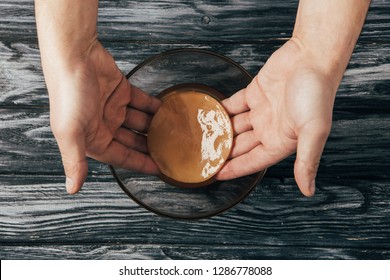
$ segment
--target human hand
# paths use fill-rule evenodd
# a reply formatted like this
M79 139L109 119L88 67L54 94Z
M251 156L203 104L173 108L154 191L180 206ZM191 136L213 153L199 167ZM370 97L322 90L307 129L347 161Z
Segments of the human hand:
M290 155L296 152L296 159L294 167L295 179L302 193L307 196L313 195L315 190L315 178L323 149L331 128L334 97L340 80L326 74L318 67L310 54L292 38L270 57L259 73L248 86L231 97L223 101L223 105L231 116L235 137L230 160L226 163L217 176L218 180L226 180L254 173L275 164Z
M146 132L150 122L151 116L157 109L160 104L159 100L146 94L130 84L117 67L111 55L96 41L83 59L73 64L70 71L59 71L62 75L46 75L46 80L49 86L51 127L59 146L66 175L66 188L69 193L75 193L79 191L87 175L88 165L86 158L87 156L102 162L145 173L158 174L158 168L147 153L146 137L133 131Z
M147 154L146 141L144 136L132 130L142 132L147 130L153 113L157 110L160 101L131 86L116 65L111 55L105 50L97 39L97 26L98 0L65 0L51 1L35 0L35 7L38 36L43 70L49 94L51 127L59 146L66 175L66 188L69 193L75 193L79 191L84 182L87 175L88 167L86 156L93 158L99 161L128 169L146 173L157 174L159 169Z
M351 0L340 1L336 0L323 1L319 0L300 0L292 38L273 54L247 88L242 90L223 102L226 109L232 115L233 127L236 135L230 159L216 176L220 180L231 179L260 171L296 152L296 159L294 167L294 175L301 192L308 197L315 193L315 178L323 149L331 128L333 106L336 92L359 36L370 4L370 0L355 1Z

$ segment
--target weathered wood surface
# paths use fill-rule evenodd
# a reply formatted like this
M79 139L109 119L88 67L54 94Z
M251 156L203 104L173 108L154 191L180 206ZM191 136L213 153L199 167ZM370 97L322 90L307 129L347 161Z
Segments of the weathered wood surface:
M271 246L238 246L198 245L146 245L112 245L107 243L99 245L54 245L14 246L1 246L3 259L24 259L27 255L32 259L42 260L53 259L62 259L65 255L70 259L98 259L119 260L123 259L128 260L150 260L154 259L163 260L168 259L180 260L215 259L234 260L238 259L245 260L251 260L274 259L281 260L298 259L302 260L319 259L329 260L334 259L365 259L368 255L372 259L390 259L390 251L386 249L344 248L296 246L285 246L281 247Z
M257 42L279 40L284 40L290 36L293 28L298 0L285 0L281 1L267 0L256 1L252 0L230 0L213 1L201 0L195 1L191 0L171 1L167 0L153 1L138 1L134 0L110 1L100 1L100 9L99 26L100 38L104 41L147 42L153 43L202 42L213 42L217 41L229 43L234 42L242 43L247 42ZM0 37L6 42L14 42L15 35L20 35L19 41L30 41L36 38L34 22L33 0L1 0L0 5ZM390 31L389 26L390 15L388 11L388 0L373 0L361 40L389 42Z
M171 220L163 217L158 217L132 203L120 190L110 176L94 176L79 195L72 197L65 193L62 180L56 176L47 176L27 175L23 178L12 176L2 176L2 183L8 188L2 188L1 205L1 224L3 230L0 234L3 245L17 244L24 245L28 244L36 245L61 243L66 245L96 243L153 244L174 244L193 245L194 242L205 245L249 245L285 246L289 245L314 247L319 245L323 246L355 248L376 248L389 249L390 197L389 183L385 180L372 182L367 180L338 180L320 179L318 194L312 198L303 198L291 179L282 180L266 178L249 197L239 205L222 215L208 219L192 222Z
M390 65L389 44L367 44L359 43L356 49L337 95L334 114L333 130L327 143L320 172L324 176L359 177L375 177L388 178L390 166L389 131L390 109L390 96L388 90L390 79ZM0 157L3 163L1 173L25 172L32 173L47 173L47 166L51 166L50 171L57 174L62 173L57 147L50 131L49 124L48 101L39 61L39 51L34 47L19 43L10 48L3 46L1 54L2 87L4 91L0 97L1 122L0 131L3 134ZM224 54L239 62L254 75L269 56L279 45L265 44L236 44L226 45L222 44L200 45L162 45L113 43L108 47L116 59L120 68L126 73L144 59L163 50L179 47L201 47L213 50L224 50ZM292 160L288 160L269 170L270 175L282 177L292 177L291 168ZM96 162L90 162L97 172L106 172L106 168ZM376 164L366 164L374 155ZM17 52L19 57L13 58ZM134 56L137 51L142 53Z
M90 160L90 176L82 192L75 196L65 194L63 172L57 147L50 131L49 123L48 100L40 65L34 17L33 1L0 1L0 259L34 258L39 259L61 258L126 259L198 259L261 259L266 258L289 259L389 259L390 255L390 94L390 1L373 1L366 23L336 98L333 129L326 147L320 168L317 194L311 199L301 196L292 178L293 157L269 169L267 176L250 196L234 208L216 217L198 221L176 221L150 213L133 202L123 193L110 174L107 166ZM100 1L99 35L103 43L110 51L123 71L127 72L147 57L169 49L181 47L199 47L219 52L239 62L254 75L273 51L283 44L291 34L298 1L241 0L237 1L166 1Z

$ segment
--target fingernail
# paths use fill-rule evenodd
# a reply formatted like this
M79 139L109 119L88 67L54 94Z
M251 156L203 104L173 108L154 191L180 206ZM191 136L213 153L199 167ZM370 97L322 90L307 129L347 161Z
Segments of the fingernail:
M66 178L66 189L68 193L71 193L73 189L73 180L71 178L67 177Z
M315 183L315 179L314 178L310 184L309 189L311 195L314 195L316 187Z

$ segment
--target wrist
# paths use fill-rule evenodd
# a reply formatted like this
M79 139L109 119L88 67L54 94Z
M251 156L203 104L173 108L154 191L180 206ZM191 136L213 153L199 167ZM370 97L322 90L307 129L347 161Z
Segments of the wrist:
M319 72L330 80L331 80L338 84L341 80L349 61L350 57L350 52L345 50L351 48L346 46L340 46L339 49L332 49L331 51L327 52L320 48L316 48L316 46L305 40L300 37L299 34L294 33L292 37L290 38L289 43L294 45L298 51L300 56L306 60L310 64L312 68Z
M349 59L344 59L345 63L342 59L334 59L329 57L322 54L317 50L310 47L310 45L306 45L304 41L301 40L299 36L293 36L286 44L294 58L295 64L296 64L294 72L296 72L298 68L302 68L309 72L318 74L324 81L329 87L334 94L335 94L340 83L346 68Z
M48 56L49 59L42 61L44 76L50 96L52 94L69 95L68 91L74 89L78 89L88 82L93 82L98 88L100 92L107 93L112 92L122 79L123 74L119 69L110 53L104 49L100 42L97 39L88 49L88 51L74 55L69 58L60 54L54 54L54 57L58 57L58 59L52 59Z
M35 8L37 28L39 44L42 58L42 63L45 70L46 65L54 65L59 69L65 69L82 60L87 56L91 49L97 43L97 24L98 0L65 0L51 1L35 0Z
M345 0L341 1L337 0L329 0L325 1L319 0L300 0L293 35L291 40L301 47L300 48L310 54L314 63L325 72L340 80L348 64L354 48L361 31L370 2L370 0Z
M78 80L77 77L82 75L86 72L88 68L94 68L92 56L95 46L100 42L95 42L88 48L68 48L65 50L58 49L51 45L47 46L40 46L41 60L42 68L49 93L56 89L56 91L61 88L63 83L67 83L67 81Z

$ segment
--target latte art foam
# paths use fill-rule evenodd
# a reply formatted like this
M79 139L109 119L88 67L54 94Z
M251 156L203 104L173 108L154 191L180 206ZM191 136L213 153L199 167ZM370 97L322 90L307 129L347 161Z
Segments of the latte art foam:
M227 159L230 153L232 147L233 135L231 123L228 115L220 103L208 94L191 90L192 91L175 92L165 95L162 99L162 105L154 116L150 125L147 138L148 142L148 148L151 156L158 166L164 175L176 181L184 183L199 183L210 179L220 170Z

